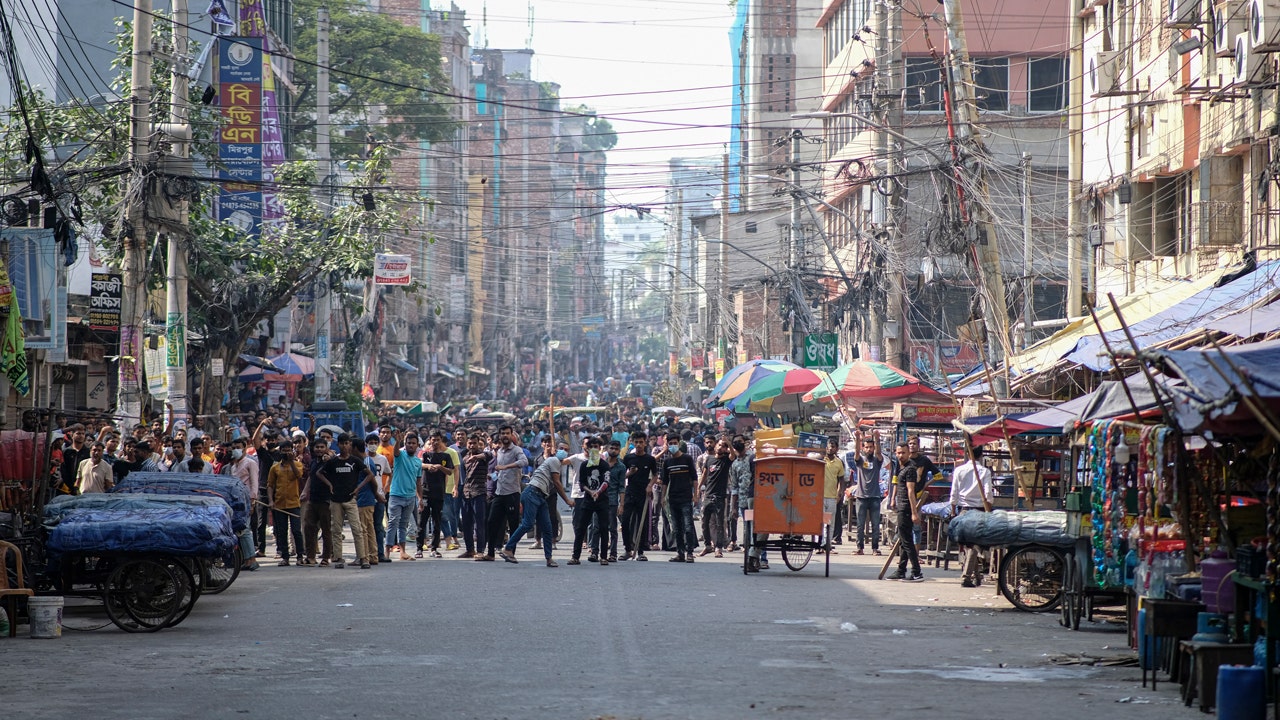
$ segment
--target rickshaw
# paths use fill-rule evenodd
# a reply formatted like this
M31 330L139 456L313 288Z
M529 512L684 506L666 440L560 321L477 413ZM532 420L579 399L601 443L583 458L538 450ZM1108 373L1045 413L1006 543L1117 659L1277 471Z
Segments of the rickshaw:
M743 567L744 574L759 571L758 553L753 553L754 549L777 550L789 570L799 571L809 563L815 550L825 549L825 576L829 576L830 560L830 538L823 529L832 520L823 513L823 482L825 463L821 453L793 448L776 448L767 446L757 450L752 509L747 511L746 548ZM769 537L763 541L756 543L756 534Z

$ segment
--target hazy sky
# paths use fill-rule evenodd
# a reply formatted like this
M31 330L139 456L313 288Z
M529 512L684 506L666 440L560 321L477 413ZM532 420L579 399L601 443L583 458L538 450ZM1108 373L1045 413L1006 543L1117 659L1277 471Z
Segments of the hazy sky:
M535 52L534 79L559 82L564 105L584 103L609 116L620 137L617 147L609 153L611 201L660 204L666 163L670 157L719 157L726 149L732 92L728 32L734 10L726 0L453 0L468 15L474 47L523 48L530 45L529 7L533 5L532 48ZM433 9L446 9L446 2L432 0ZM481 21L487 8L487 24Z

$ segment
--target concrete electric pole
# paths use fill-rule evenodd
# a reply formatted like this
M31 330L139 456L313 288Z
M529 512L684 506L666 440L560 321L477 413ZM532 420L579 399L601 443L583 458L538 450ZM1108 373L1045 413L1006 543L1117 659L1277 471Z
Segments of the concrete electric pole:
M329 36L330 30L329 15L326 7L320 7L317 14L317 79L316 112L316 153L318 169L321 176L322 193L326 193L325 204L326 218L332 211L334 179L330 157ZM327 274L319 273L314 283L315 343L315 401L328 400L331 392L330 330L332 302Z
M187 234L185 230L189 221L187 200L182 199L180 211L182 232L167 231L166 370L169 400L175 419L187 421L189 411L186 362L187 356L187 288L188 274L186 248ZM170 128L175 137L171 145L173 155L179 158L190 158L190 136L188 99L189 85L186 65L188 61L188 0L172 0L174 57L171 66Z
M153 61L152 40L152 0L135 0L133 18L132 59L130 93L130 174L126 208L127 225L123 243L123 276L118 373L117 416L122 425L128 427L139 421L142 411L142 385L139 371L143 347L143 318L146 300L145 271L147 231L146 220L146 193L151 163L151 74Z

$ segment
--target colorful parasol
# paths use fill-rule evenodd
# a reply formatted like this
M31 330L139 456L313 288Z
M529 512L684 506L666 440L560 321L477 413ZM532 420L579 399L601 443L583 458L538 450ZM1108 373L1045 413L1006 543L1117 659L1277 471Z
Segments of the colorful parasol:
M941 399L942 395L919 379L896 367L882 362L857 360L838 367L830 373L830 383L824 383L807 395L805 399L819 399L837 396L843 400L856 402L869 401L890 401L912 397Z
M785 361L760 359L747 362L734 367L725 373L721 380L707 397L706 404L712 407L723 405L726 400L738 395L753 383L777 373L792 369L799 369L795 364Z
M797 367L765 376L747 386L735 395L726 394L721 400L727 408L740 412L751 411L772 411L774 399L790 396L800 396L829 381L826 373Z

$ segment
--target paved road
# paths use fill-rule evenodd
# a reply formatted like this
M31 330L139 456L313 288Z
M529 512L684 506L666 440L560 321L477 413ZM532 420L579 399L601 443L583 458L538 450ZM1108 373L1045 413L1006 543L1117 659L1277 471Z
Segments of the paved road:
M539 554L521 547L519 565L451 559L397 562L368 570L269 566L243 576L225 595L203 597L185 624L153 635L127 635L111 628L90 632L66 632L61 640L0 639L3 716L17 718L243 718L796 718L1003 718L1136 720L1204 717L1179 703L1175 686L1164 684L1158 693L1139 687L1139 669L1050 664L1050 654L1124 655L1124 634L1101 624L1075 633L1060 629L1054 616L1019 613L987 588L962 589L956 572L926 571L927 582L916 584L874 580L880 564L872 557L834 556L831 578L824 578L817 561L800 574L775 568L748 578L732 559L702 559L693 565L666 563L667 553L652 553L654 562L568 567L544 568ZM92 618L74 611L69 622L85 624Z

